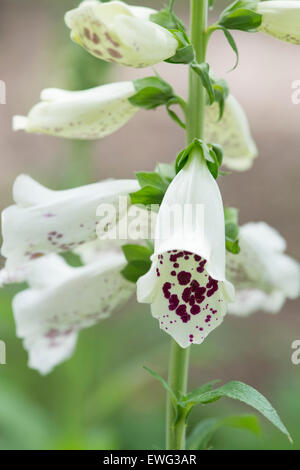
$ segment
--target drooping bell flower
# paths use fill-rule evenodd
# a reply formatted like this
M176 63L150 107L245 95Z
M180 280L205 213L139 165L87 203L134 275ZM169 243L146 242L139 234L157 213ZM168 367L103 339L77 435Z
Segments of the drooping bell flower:
M153 9L137 6L132 6L120 1L113 1L106 3L92 0L82 2L78 7L66 13L65 18L66 25L71 29L71 38L94 56L103 60L137 68L150 66L163 61L175 55L179 43L168 30L150 21L150 14L157 13Z
M300 4L298 0L290 1L289 0L285 1L274 0L270 1L259 2L257 6L257 13L262 14L262 22L258 29L260 31L283 41L299 45L300 43L300 30L299 26L300 20Z
M247 118L243 109L237 100L230 94L225 102L225 106L222 119L218 121L219 110L217 102L210 106L206 106L205 117L205 137L207 141L221 145L223 150L223 162L230 170L244 171L249 169L252 165L254 160L257 156L257 148L251 134Z
M41 102L37 104L32 108L27 117L23 116L14 116L13 125L14 130L24 130L29 133L47 134L65 138L78 139L97 139L108 135L114 132L124 125L139 110L127 100L135 93L134 83L130 81L109 84L82 91L70 91L52 88L43 90L41 94Z
M24 279L29 283L29 288L17 294L13 300L13 309L17 332L17 336L23 339L25 348L29 354L29 366L46 375L57 365L71 356L76 345L78 333L81 329L89 327L108 317L115 310L125 304L134 292L136 286L124 279L120 272L126 263L124 255L120 252L107 251L100 253L94 253L93 261L84 266L75 268L68 265L59 255L51 254L32 262L28 262L24 270ZM84 254L84 245L80 250Z
M239 241L240 247L240 253L236 255L229 253L226 256L226 274L228 279L234 284L236 291L236 295L234 303L229 304L228 311L233 314L242 316L246 316L259 310L264 310L271 313L279 312L287 298L293 299L299 296L300 292L300 270L299 263L284 253L286 246L286 242L276 230L263 222L245 224L240 229Z
M196 147L191 153L187 163L174 179L167 190L158 213L155 235L155 249L152 259L152 266L149 272L140 278L137 283L137 297L139 302L151 304L152 315L159 320L160 328L172 336L181 347L185 348L194 343L200 344L210 332L221 324L227 309L227 303L233 300L234 294L233 286L225 279L225 237L223 205L218 185L208 169L200 150Z
M139 189L139 183L135 180L108 180L72 189L56 191L51 190L41 185L26 175L20 175L15 181L13 189L13 196L15 204L5 209L2 213L2 224L3 242L1 254L6 258L6 276L9 280L16 273L17 278L23 274L15 270L22 267L27 261L36 259L52 252L58 253L73 250L77 247L89 241L104 237L105 233L113 228L127 213L130 206L128 194Z

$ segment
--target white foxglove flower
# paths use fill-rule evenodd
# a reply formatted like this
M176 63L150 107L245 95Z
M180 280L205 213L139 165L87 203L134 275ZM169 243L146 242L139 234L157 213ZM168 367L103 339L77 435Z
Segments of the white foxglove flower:
M27 117L23 116L14 116L13 121L13 130L24 130L30 133L48 134L66 138L77 139L97 139L108 135L114 132L124 125L138 110L138 108L129 103L128 98L135 94L135 89L132 81L128 81L109 84L82 91L70 91L59 89L46 89L41 92L41 102L34 106L29 113Z
M106 233L127 214L129 206L128 199L128 193L139 190L139 183L135 180L109 180L68 190L54 191L44 187L26 175L20 175L15 181L13 189L13 197L16 204L5 209L2 214L2 228L3 236L2 255L7 258L6 265L6 271L8 279L28 261L53 252L62 252L71 250L89 241L104 237ZM19 270L16 274L17 278L21 275Z
M293 299L299 296L300 292L300 272L299 263L284 253L286 246L285 241L276 230L264 223L261 222L257 223L248 223L241 227L239 236L241 252L236 255L227 252L226 259L226 271L227 277L234 285L236 289L236 295L235 302L229 305L229 313L244 316L248 315L258 310L264 310L273 313L278 312L282 307L287 297Z
M150 66L170 58L175 54L178 47L178 42L168 30L150 21L150 15L157 12L149 8L128 5L120 1L112 1L106 4L95 0L82 2L78 7L66 13L65 22L71 30L71 38L94 56L103 60L117 63L127 66L138 68Z
M258 29L260 31L270 35L283 41L299 45L300 43L300 30L299 26L300 22L300 4L298 0L290 1L285 1L273 0L275 1L262 2L258 3L257 12L262 15L262 22Z
M29 288L17 294L13 300L13 309L17 331L17 336L24 340L24 346L29 354L29 366L44 374L48 373L58 364L71 356L76 344L78 333L81 329L91 326L103 319L107 318L113 310L125 304L134 292L136 286L124 279L120 272L126 263L124 255L120 252L103 252L88 265L76 268L70 266L60 257L54 254L48 255L34 262L27 262L25 280L29 283Z
M232 301L234 296L233 286L225 278L225 237L223 204L218 186L203 160L199 149L193 149L188 162L175 178L167 190L158 214L155 237L155 248L150 271L137 281L137 296L139 302L151 304L152 315L159 320L160 327L174 338L180 346L185 348L194 343L200 344L209 333L221 323L226 312L228 301Z
M222 119L218 121L219 108L217 103L206 107L205 132L205 137L206 141L219 144L223 149L223 161L226 166L232 170L243 171L248 170L252 165L254 160L257 156L257 148L251 134L247 118L243 109L237 100L231 95L225 100L225 107Z

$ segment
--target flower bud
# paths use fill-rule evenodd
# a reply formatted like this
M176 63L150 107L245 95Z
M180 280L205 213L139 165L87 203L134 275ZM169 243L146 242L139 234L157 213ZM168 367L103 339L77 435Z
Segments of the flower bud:
M66 25L71 29L71 38L94 56L106 61L118 63L122 65L138 68L150 66L165 60L175 55L179 43L168 30L150 21L150 15L157 12L153 9L136 6L130 6L120 1L113 1L106 3L92 0L82 2L78 7L66 13L65 18Z

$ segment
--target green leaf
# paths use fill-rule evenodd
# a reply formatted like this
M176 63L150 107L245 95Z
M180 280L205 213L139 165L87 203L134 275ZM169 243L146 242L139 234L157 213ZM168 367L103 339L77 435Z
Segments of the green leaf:
M159 174L156 172L137 172L136 175L137 179L139 183L142 188L146 186L151 186L165 192L168 186L168 182Z
M215 379L217 380L214 380L202 385L203 386L198 387L189 393L184 397L183 396L183 400L188 401L193 401L194 397L197 397L203 393L205 393L212 390L215 384L221 381L219 379Z
M151 186L146 186L141 189L135 192L130 194L130 199L132 204L139 204L147 206L149 205L156 204L160 205L163 199L165 193L163 191Z
M234 39L230 32L223 26L221 25L219 25L219 30L220 28L223 32L230 46L234 52L236 56L236 61L234 67L231 69L233 70L237 67L239 60L239 53Z
M154 371L150 369L145 366L143 366L144 369L151 374L154 378L158 380L169 394L172 399L173 404L176 406L178 402L177 398L175 393L168 383L157 373Z
M238 210L234 208L230 207L226 207L224 210L225 222L225 232L226 246L226 250L233 254L237 254L240 252L239 241L238 239L239 235L238 214Z
M212 78L214 93L215 97L215 101L218 102L219 106L219 115L218 119L220 120L222 118L224 110L225 105L225 101L229 95L229 88L227 82L223 79L218 79Z
M174 178L176 174L175 171L175 164L159 163L156 165L155 171L160 174L161 177L170 183Z
M154 77L147 77L142 79L138 79L133 81L136 93L128 99L131 104L137 107L140 107L149 110L168 103L170 99L174 97L174 92L171 86L159 76Z
M123 252L128 263L121 273L127 280L131 282L136 283L139 278L143 275L148 272L151 267L151 256L154 252L148 247L142 246L140 245L128 244L122 246Z
M136 261L126 265L121 272L121 273L125 279L133 283L136 283L139 278L148 272L151 266L151 263L149 264L145 263L147 262L140 261Z
M238 216L239 212L238 209L237 209L233 207L228 207L228 206L224 208L225 223L233 223L237 225L238 225Z
M198 74L201 80L202 84L206 91L208 96L209 104L212 104L215 100L215 95L213 85L213 83L210 76L209 71L210 68L208 63L204 62L200 64L191 64L191 68Z
M205 404L210 403L219 399L225 397L240 401L252 407L258 411L278 429L289 438L288 439L292 442L290 435L277 413L268 400L260 393L252 387L244 383L237 381L232 381L218 388L198 395L193 398L192 402L200 404ZM188 404L189 400L185 403Z
M179 116L171 109L169 108L173 105L179 104L177 98L172 98L166 105L166 109L169 115L174 122L178 124L181 128L185 129L186 127L185 123L181 120Z
M145 246L132 244L122 245L122 249L126 259L128 262L142 260L140 261L145 261L151 264L150 258L153 254L153 250Z
M205 419L198 424L193 431L191 435L188 439L187 445L189 450L203 450L207 449L211 440L213 436L220 428L225 427L229 427L239 429L247 430L257 435L260 433L259 421L257 417L253 415L238 415L236 416L230 416L223 418L209 418Z

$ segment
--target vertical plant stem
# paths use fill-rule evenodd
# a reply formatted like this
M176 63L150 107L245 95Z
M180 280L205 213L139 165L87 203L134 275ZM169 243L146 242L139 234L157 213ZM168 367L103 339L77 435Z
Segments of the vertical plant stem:
M187 144L191 143L194 138L203 138L205 101L205 90L198 75L190 68L189 73L189 93L187 111L186 136ZM208 4L207 0L190 0L190 14L191 36L191 40L194 48L197 61L201 63L205 61L206 51L206 38L205 36L207 24L207 18Z
M205 92L200 79L196 73L190 67L189 74L189 94L187 110L186 136L187 144L191 143L194 138L203 138L205 103ZM190 16L191 40L194 47L197 61L201 63L205 61L206 51L206 38L205 36L207 24L208 0L190 0ZM169 368L169 384L177 395L186 394L188 376L189 348L185 349L182 348L172 339ZM178 417L178 413L168 394L167 400L166 445L167 450L184 450L186 445L186 427L185 416Z

